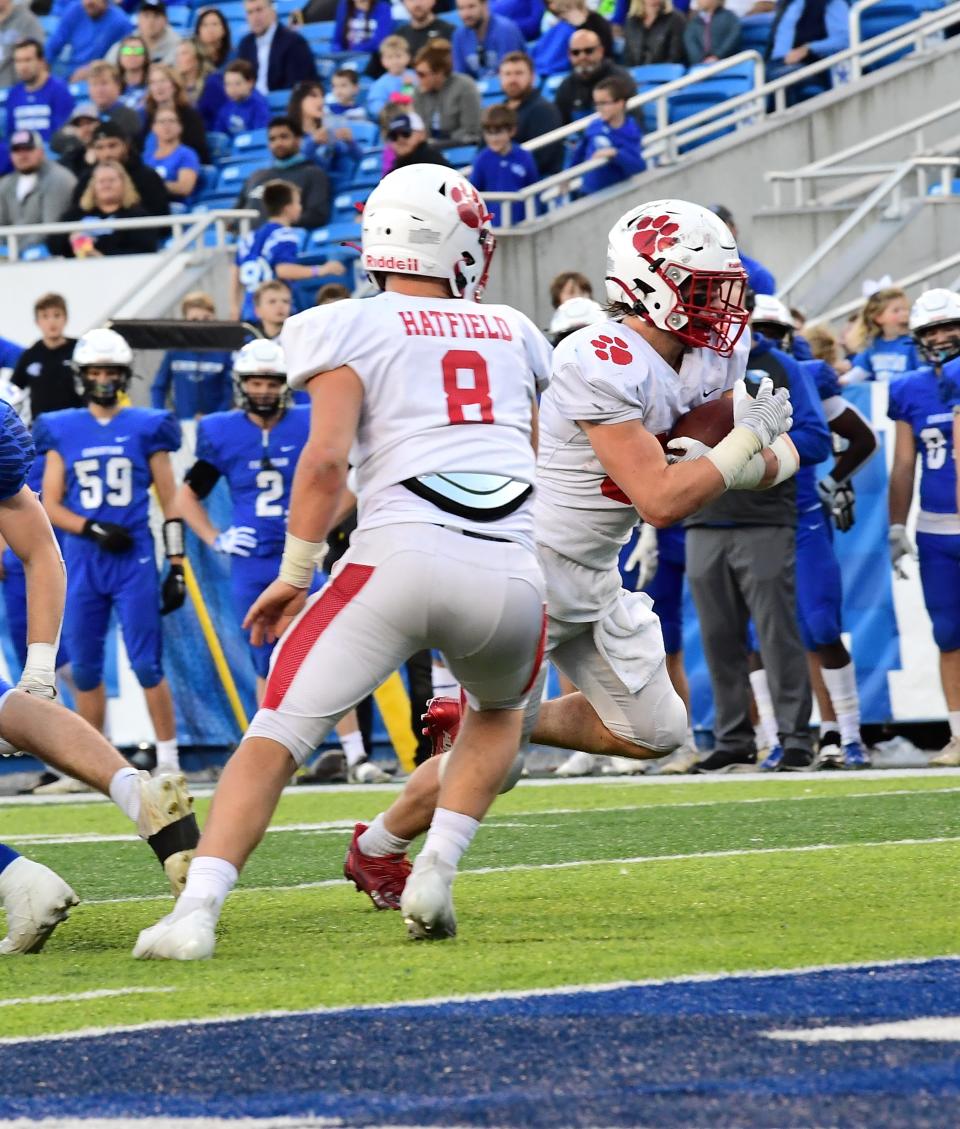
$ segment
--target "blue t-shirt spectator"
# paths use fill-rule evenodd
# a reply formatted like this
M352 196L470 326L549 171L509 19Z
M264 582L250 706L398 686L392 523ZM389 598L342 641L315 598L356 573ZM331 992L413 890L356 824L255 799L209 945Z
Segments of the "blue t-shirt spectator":
M536 73L542 77L570 72L570 62L568 54L568 43L575 29L568 23L560 21L548 30L529 50Z
M477 30L466 26L457 27L453 37L452 48L454 70L478 78L496 74L502 57L510 52L526 50L526 40L518 27L511 19L491 13L482 42L478 39Z
M337 7L334 33L332 43L333 50L340 51L372 52L377 50L381 41L393 30L393 17L389 0L378 0L366 11L360 10L352 0L340 0Z
M272 115L269 105L265 97L258 90L253 89L248 97L240 101L227 100L222 104L214 125L214 130L231 136L267 126Z
M25 130L35 131L46 141L68 121L74 105L74 99L65 83L52 76L48 76L46 82L36 90L29 91L22 82L10 88L5 107L6 117L6 134L8 138L14 131Z
M539 38L541 24L545 10L544 0L491 0L489 9L497 15L505 17L513 21L517 25L525 39L533 41Z
M505 155L485 147L478 153L473 165L470 180L480 192L513 192L537 182L541 178L531 154L515 142ZM523 203L518 202L511 204L511 222L515 224L525 220L525 209ZM501 221L501 202L488 200L487 204L495 226L499 226Z
M627 116L621 126L614 127L597 118L586 127L570 159L570 164L575 165L589 159L599 151L612 148L616 150L615 156L605 165L586 173L583 179L583 193L588 194L618 183L645 170L646 166L641 151L641 129L634 118Z
M110 47L119 40L135 30L129 19L120 8L108 2L101 15L94 18L88 15L81 0L76 0L63 11L55 30L46 45L47 60L52 64L58 60L65 47L71 47L68 63L71 70L105 57Z
M149 134L145 146L143 160L145 164L154 169L164 182L175 182L180 168L186 168L195 171L199 177L201 173L201 164L198 154L189 146L181 144L163 157L156 154L157 143L154 134Z
M886 381L896 379L920 367L922 362L919 356L914 338L908 333L892 339L886 339L881 336L874 339L864 350L853 357L851 370L844 382L855 382L860 379Z
M411 98L415 89L415 78L412 70L408 70L404 74L395 76L388 73L382 75L374 81L368 91L366 101L366 110L371 119L378 120L381 111L394 95L402 93L408 94Z

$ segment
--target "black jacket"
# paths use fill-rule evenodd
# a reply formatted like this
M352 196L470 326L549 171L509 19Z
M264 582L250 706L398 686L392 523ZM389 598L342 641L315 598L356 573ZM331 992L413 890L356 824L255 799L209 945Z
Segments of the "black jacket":
M170 210L168 193L163 181L155 170L144 164L139 155L131 155L124 166L134 185L141 199L141 205L147 215L168 215ZM78 174L78 182L74 189L71 200L71 207L79 207L79 201L89 182L94 166L85 163Z
M298 225L310 230L323 226L330 220L330 181L326 173L316 165L304 160L300 163L285 167L275 167L258 170L248 177L235 204L237 208L257 208L262 215L258 223L265 222L266 216L262 207L262 187L268 180L279 179L294 184L301 190L302 213Z
M518 120L516 139L517 143L522 143L558 128L563 122L557 106L540 95L536 91L532 91L515 109ZM532 151L533 158L542 177L546 177L562 171L564 160L564 147L562 141Z
M147 253L155 251L164 232L149 228L130 230L109 230L100 234L93 233L96 249L103 255ZM69 209L61 218L61 222L70 222L85 219L103 218L106 224L112 219L140 218L150 214L141 206L136 205L129 208L122 208L109 216L97 209L86 211L77 206ZM74 257L69 234L47 236L47 246L52 254L67 257Z
M289 90L300 81L317 78L315 62L309 45L303 36L279 23L276 28L269 52L267 84L269 90ZM251 32L242 38L237 46L237 56L250 62L256 72L258 68L258 60L256 38Z
M592 93L594 88L602 79L616 75L625 78L629 84L631 98L636 92L636 84L628 71L605 58L598 68L587 78L583 78L575 72L570 73L558 87L554 99L565 125L586 113L593 113Z
M686 22L683 16L677 11L661 12L651 26L647 27L642 18L631 17L626 20L624 29L625 47L623 61L629 67L663 63L686 64L683 39Z

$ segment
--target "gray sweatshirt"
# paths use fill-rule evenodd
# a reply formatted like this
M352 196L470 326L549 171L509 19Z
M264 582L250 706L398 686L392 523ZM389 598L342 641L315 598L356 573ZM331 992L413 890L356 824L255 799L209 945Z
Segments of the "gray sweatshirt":
M36 173L27 175L36 178L26 195L18 200L18 187L24 175L15 171L0 179L0 226L57 222L68 209L76 180L72 173L59 164L44 160ZM20 237L19 244L21 248L44 242L44 237L40 235L33 237Z
M413 102L414 108L423 120L430 140L442 147L470 145L478 144L481 137L481 100L474 80L463 74L451 73L439 91L427 93L415 92Z

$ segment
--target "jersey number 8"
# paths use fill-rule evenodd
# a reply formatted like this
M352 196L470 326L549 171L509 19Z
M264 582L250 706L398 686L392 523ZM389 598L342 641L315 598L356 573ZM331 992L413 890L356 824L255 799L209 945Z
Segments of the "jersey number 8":
M84 509L94 510L105 504L121 508L130 505L132 498L132 463L127 457L113 457L106 460L101 475L101 460L96 458L78 460L73 466L80 488L80 502Z
M942 431L934 426L922 429L919 437L924 444L926 457L926 467L931 470L937 470L943 467L946 461L947 453L947 441Z

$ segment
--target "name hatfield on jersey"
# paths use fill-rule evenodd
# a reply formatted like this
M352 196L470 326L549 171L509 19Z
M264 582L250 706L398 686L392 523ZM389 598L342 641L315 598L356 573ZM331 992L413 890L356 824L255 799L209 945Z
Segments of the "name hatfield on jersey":
M271 453L269 459L271 468L278 469L288 466L291 462L290 458L283 456L276 456ZM255 470L260 470L265 469L262 456L255 459L249 460L246 465L248 469ZM283 448L288 450L291 448Z
M510 341L514 338L509 324L499 316L471 312L424 310L399 310L398 314L407 336L427 336L451 338L485 339Z
M80 453L82 457L87 458L98 457L108 455L121 455L125 454L125 450L123 446L112 445L114 446L104 446L88 447L82 448Z

